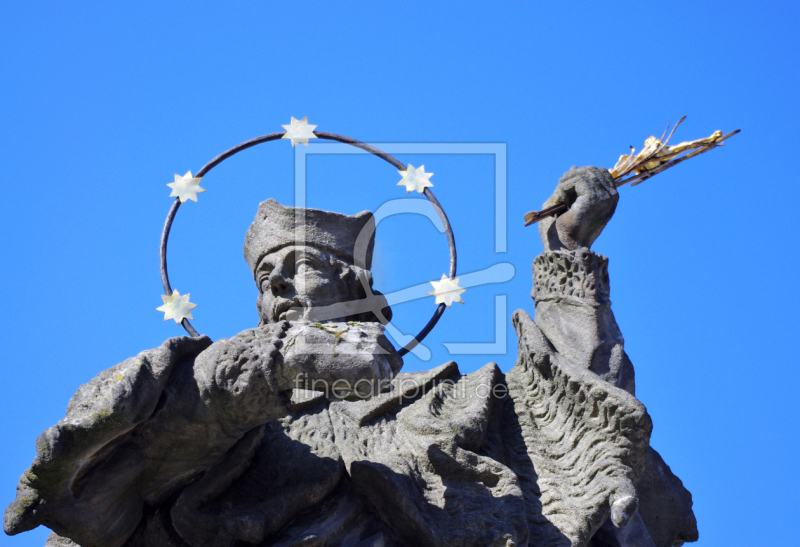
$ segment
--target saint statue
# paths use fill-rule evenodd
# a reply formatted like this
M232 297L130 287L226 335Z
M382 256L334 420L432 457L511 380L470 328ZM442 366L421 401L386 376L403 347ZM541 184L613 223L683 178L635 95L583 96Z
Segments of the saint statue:
M43 525L53 530L47 546L118 547L338 547L676 546L698 538L690 494L649 443L651 419L635 395L634 372L609 303L608 259L589 250L615 211L618 195L607 169L587 167L566 172L548 203L567 203L567 212L539 223L544 252L533 260L534 320L521 309L511 318L518 337L518 358L504 375L495 362L464 376L453 361L426 372L401 373L402 359L383 332L391 312L380 294L371 290L372 215L366 212L353 216L263 201L245 239L244 255L258 289L259 326L213 343L207 336L175 338L112 367L79 388L69 404L65 418L38 437L36 460L21 477L15 501L5 511L4 530L13 535ZM295 238L298 228L304 232L303 245Z

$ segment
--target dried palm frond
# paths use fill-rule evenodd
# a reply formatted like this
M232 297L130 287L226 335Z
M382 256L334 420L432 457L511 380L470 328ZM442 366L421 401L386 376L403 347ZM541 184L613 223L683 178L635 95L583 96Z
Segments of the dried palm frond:
M660 139L650 135L645 141L643 149L637 154L634 147L630 147L630 155L621 155L615 166L609 170L615 182L615 186L619 187L629 183L634 186L655 175L688 159L723 145L726 139L738 133L739 129L723 135L721 131L716 131L709 137L692 141L683 142L674 146L667 145L676 128L682 123L686 115L677 122L668 136L669 124ZM548 216L560 214L568 209L568 205L564 203L559 203L541 211L531 211L524 216L526 227Z

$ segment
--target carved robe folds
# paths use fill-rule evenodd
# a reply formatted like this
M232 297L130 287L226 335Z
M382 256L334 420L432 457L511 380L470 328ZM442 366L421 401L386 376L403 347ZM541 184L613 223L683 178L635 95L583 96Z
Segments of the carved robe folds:
M274 377L257 377L256 368L239 368L203 383L195 372L198 362L248 356L270 370L282 346L279 327L260 327L212 345L209 339L176 338L107 370L80 389L68 406L67 417L38 438L35 464L21 478L17 498L5 513L5 531L14 534L43 524L55 530L48 544L91 547L146 546L293 546L430 547L655 545L665 547L698 538L689 494L649 444L651 418L634 395L633 372L608 301L607 260L586 249L543 252L534 263L535 322L521 309L512 317L519 341L517 364L504 376L494 362L464 376L452 362L424 373L400 373L386 392L367 400L333 402L297 389L292 399L276 391Z

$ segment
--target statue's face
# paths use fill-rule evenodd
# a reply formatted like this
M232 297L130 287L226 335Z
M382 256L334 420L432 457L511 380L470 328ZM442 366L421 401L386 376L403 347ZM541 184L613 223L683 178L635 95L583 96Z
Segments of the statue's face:
M255 279L259 288L258 311L263 322L272 323L284 320L298 320L302 318L308 318L311 308L331 305L346 300L351 292L341 278L337 266L339 262L329 253L311 246L297 246L291 245L264 256L256 269Z

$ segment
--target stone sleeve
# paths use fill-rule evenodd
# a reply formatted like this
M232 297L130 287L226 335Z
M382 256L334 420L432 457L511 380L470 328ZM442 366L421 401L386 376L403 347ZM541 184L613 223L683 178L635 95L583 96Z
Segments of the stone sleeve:
M573 250L544 251L533 261L533 285L532 296L536 306L535 323L558 352L575 363L594 372L605 380L634 394L635 388L633 367L623 349L624 341L611 309L608 269L608 259L585 248Z
M281 350L288 323L282 323L246 330L231 338L221 340L213 344L195 360L194 376L205 411L203 416L197 416L196 421L207 421L235 440L239 439L248 431L254 427L283 416L288 413L287 403L275 378L275 374L282 360Z
M533 279L534 283L532 294L535 303L547 301L567 300L574 304L598 307L610 304L609 294L608 259L587 249L572 250L548 251L536 257L533 263Z

